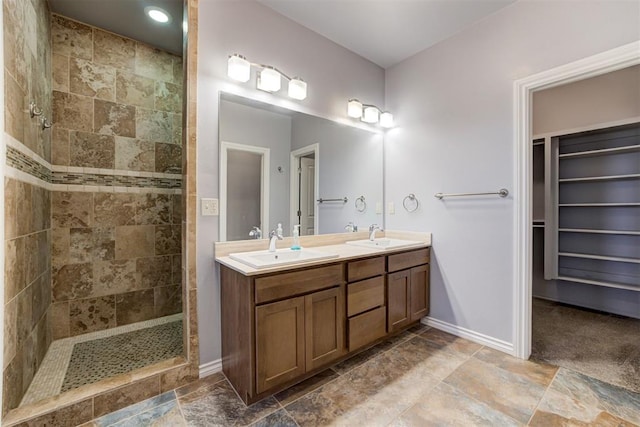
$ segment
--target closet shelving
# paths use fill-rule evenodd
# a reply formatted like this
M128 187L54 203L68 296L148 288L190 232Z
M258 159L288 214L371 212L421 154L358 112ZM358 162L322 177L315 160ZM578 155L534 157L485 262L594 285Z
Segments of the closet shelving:
M544 159L544 221L534 220L533 225L544 224L545 266L545 278L589 285L640 291L640 122L635 122L593 130L572 132L562 135L548 135L533 141L534 159L534 199L536 195L536 181L540 182L539 163ZM534 218L541 217L534 212Z

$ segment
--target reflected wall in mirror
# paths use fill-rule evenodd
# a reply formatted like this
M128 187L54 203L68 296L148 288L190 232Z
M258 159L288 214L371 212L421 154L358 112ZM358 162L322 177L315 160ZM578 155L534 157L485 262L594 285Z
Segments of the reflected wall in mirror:
M281 223L285 236L291 236L294 225L300 225L300 235L343 233L350 222L362 230L374 223L383 224L382 212L375 212L383 205L383 134L338 123L333 121L234 95L221 93L219 116L220 168L220 241L242 240L265 237Z

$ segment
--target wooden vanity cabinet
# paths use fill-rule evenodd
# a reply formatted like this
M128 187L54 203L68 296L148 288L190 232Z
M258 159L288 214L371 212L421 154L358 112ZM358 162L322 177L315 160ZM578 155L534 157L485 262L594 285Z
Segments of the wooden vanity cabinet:
M224 265L220 265L223 371L244 402L249 404L313 375L320 370L403 329L429 313L429 248L425 248L331 264L252 276L246 276Z
M429 248L391 255L387 256L387 302L388 306L387 317L387 327L388 332L398 331L427 315L429 311L430 298L429 279Z

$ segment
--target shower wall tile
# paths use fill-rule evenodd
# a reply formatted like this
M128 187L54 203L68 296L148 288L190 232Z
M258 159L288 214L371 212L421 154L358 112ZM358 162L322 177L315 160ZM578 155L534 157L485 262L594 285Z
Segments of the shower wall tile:
M62 128L55 123L51 129L52 135L51 139L52 163L56 165L68 166L70 161L70 145L69 141L70 139L69 130Z
M94 198L94 213L95 223L104 226L117 226L132 225L136 224L135 218L136 214L136 195L128 193L95 193Z
M25 112L27 104L25 91L21 88L16 80L12 76L5 72L5 83L4 87L5 105L5 131L14 138L20 141L24 141L25 128L27 116Z
M180 284L182 281L182 254L178 255L174 255L171 257L172 261L172 276L171 280L172 284Z
M68 264L58 268L53 269L52 274L52 296L54 302L72 300L89 297L93 290L93 271L91 262L81 264Z
M183 121L182 114L172 114L172 143L177 145L182 146L182 139Z
M4 312L4 330L3 361L3 368L4 370L16 354L17 348L17 299L12 299L5 305Z
M69 255L68 260L69 263L80 263L102 261L115 259L115 227L97 227L93 228L71 228L69 231L69 247L68 251Z
M100 135L88 132L76 131L70 131L69 148L69 166L100 168L105 169L112 169L114 166L115 150L115 141L113 136L109 135Z
M69 66L69 88L70 92L81 95L98 98L111 101L115 100L115 90L116 70L112 67L106 65L102 65L91 61L78 58L71 58Z
M70 81L69 70L69 58L70 57L58 54L54 54L52 57L52 84L53 90L64 92L70 92L70 86L69 79Z
M136 57L136 43L131 39L127 38L95 28L93 28L93 43L94 51L93 60L98 63L122 69L134 69Z
M4 300L9 301L17 295L26 286L25 271L25 261L24 242L25 238L19 238L11 240L5 240L5 259L4 282Z
M162 255L177 254L181 252L181 225L169 225L167 226L156 226L155 231L155 249L156 255Z
M94 102L94 132L101 134L122 136L129 137L136 137L136 110L134 106L95 99Z
M155 85L155 108L158 110L173 112L180 112L182 108L182 86L171 83L159 81Z
M17 408L23 396L23 361L22 354L19 355L16 355L4 370L3 379L3 394L2 411L4 415L11 409Z
M139 107L152 109L154 106L154 80L146 77L134 74L134 73L118 69L116 83L116 101L120 103L133 105Z
M139 273L141 282L141 288L149 288L173 285L172 276L172 260L170 256L161 256L159 257L140 258L136 260L136 271Z
M172 118L168 112L139 108L137 108L136 113L136 129L135 129L137 138L150 141L167 143L172 141L173 133L172 127L173 125Z
M116 317L118 325L124 325L151 319L155 318L154 301L154 289L137 291L126 293L116 295Z
M51 28L53 52L57 54L90 60L93 56L93 38L92 27L69 19L58 15L53 14L51 20Z
M87 227L93 225L93 193L73 192L53 192L52 197L52 222L54 228L65 227Z
M116 246L115 251L116 259L128 259L155 256L155 231L154 226L120 226L116 228Z
M115 326L115 297L113 295L97 298L93 298L70 301L70 335L72 336L107 329Z
M135 72L140 75L156 80L168 82L172 82L174 78L174 61L177 57L169 53L141 43L136 43L136 51Z
M156 164L156 172L167 173L180 173L181 169L181 162L182 150L181 146L173 144L157 143L155 156Z
M19 347L27 340L32 331L31 323L33 307L32 306L32 287L28 286L16 297L17 307L17 327L16 331L17 343Z
M14 239L17 235L17 183L15 180L4 177L4 227L5 239Z
M53 122L63 128L83 131L88 132L92 131L93 125L93 99L89 97L53 90Z
M172 223L177 224L182 224L182 213L183 209L182 200L182 195L172 195Z
M54 269L70 263L70 248L71 244L70 233L70 228L53 228L52 233L51 261Z
M110 295L123 293L132 291L139 287L140 277L136 269L136 260L114 260L112 261L97 262L93 264L94 278L94 287L93 285L94 296L103 295Z
M53 303L51 307L52 337L55 340L65 338L70 336L70 318L69 307L70 303L67 301L61 302Z
M154 289L155 305L155 316L160 317L178 313L182 311L182 287L178 285L176 286L158 287Z
M119 170L123 170L144 171L151 172L155 171L155 143L132 138L120 137L115 137L115 168Z
M135 223L139 225L166 224L172 224L173 195L155 194L147 193L149 194L142 194L137 197L136 219Z

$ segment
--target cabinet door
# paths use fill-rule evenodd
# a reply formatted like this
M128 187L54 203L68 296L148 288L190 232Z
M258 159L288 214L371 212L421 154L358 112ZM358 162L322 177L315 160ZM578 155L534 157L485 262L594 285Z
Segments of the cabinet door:
M389 333L405 326L411 322L410 313L410 285L411 277L410 270L404 270L394 273L388 274L387 283L388 313L387 325Z
M260 393L305 373L305 354L304 329L305 319L304 314L305 306L305 297L298 297L256 307L256 392Z
M344 287L342 286L324 291L318 292L305 296L305 318L306 340L306 370L310 371L344 355L345 351L345 306Z
M430 294L429 283L429 265L422 265L411 269L410 290L410 320L415 321L420 319L429 313Z

